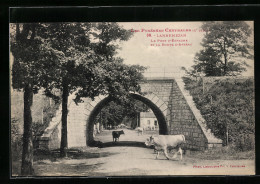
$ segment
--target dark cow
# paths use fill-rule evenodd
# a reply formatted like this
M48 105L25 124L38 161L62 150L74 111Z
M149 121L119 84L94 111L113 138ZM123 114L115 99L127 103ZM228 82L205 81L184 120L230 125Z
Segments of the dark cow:
M114 143L115 142L118 140L119 142L119 138L121 134L124 134L124 131L122 130L120 131L113 131L112 134Z

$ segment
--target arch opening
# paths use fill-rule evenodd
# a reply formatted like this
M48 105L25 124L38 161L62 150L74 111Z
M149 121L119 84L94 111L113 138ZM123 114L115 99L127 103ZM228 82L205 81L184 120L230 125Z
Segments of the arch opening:
M96 117L104 106L113 100L111 97L106 97L97 104L94 108L90 114L88 119L86 123L87 123L86 134L86 142L88 146L100 146L101 142L98 142L94 140L93 133L93 128L95 120ZM158 106L146 97L139 94L133 94L133 93L129 95L134 99L142 102L148 106L153 112L155 116L157 119L159 127L159 134L164 135L168 135L168 128L165 116Z

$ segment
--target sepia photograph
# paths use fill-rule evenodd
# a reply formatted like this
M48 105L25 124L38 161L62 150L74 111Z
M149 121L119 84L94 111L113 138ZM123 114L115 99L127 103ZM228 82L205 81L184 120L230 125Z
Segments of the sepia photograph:
M60 177L64 176L87 177L130 176L231 175L255 175L255 122L254 55L254 21L239 21L209 21L127 22L45 22L21 23L9 22L10 70L10 154L11 177Z

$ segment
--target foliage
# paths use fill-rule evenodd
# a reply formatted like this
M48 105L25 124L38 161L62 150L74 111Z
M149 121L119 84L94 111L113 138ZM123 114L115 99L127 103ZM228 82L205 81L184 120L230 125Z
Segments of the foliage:
M128 40L132 34L129 30L125 30L116 23L27 23L25 24L16 24L15 29L17 31L11 33L11 50L14 57L14 61L12 73L13 85L14 89L23 89L26 99L24 103L25 109L24 116L25 118L24 145L28 144L29 148L24 148L25 154L31 155L23 158L29 158L27 163L30 165L25 173L32 174L32 154L31 149L32 126L31 109L33 96L32 92L37 93L42 86L45 90L45 95L59 101L59 99L52 91L59 88L62 92L62 129L61 154L67 146L67 106L69 94L76 92L76 97L75 102L80 101L80 97L88 97L93 98L101 94L108 94L112 96L116 99L125 99L129 90L136 91L140 90L138 82L142 77L141 72L145 69L140 66L130 66L122 64L122 59L113 57L119 47L119 42Z
M23 24L25 25L16 24L13 31L11 35L11 51L14 57L14 62L12 68L12 84L14 89L24 89L29 82L32 86L34 92L37 93L37 89L39 89L38 85L40 80L42 79L38 72L39 68L40 68L38 60L40 59L40 55L34 53L39 53L40 47L42 42L36 34L36 29L38 26L38 24Z
M22 149L22 136L19 132L18 120L14 118L12 118L11 121L11 146L12 158L12 162L15 161L19 160L21 159L21 155L16 153L21 153Z
M36 33L38 28L39 28L39 24L25 24L21 25L17 23L15 28L11 26L12 29L10 35L11 39L11 51L14 57L14 62L12 68L12 84L13 88L18 90L22 89L24 92L24 120L23 143L21 175L32 175L34 171L33 170L33 154L32 131L32 116L31 109L33 102L33 93L37 93L40 86L39 81L43 80L41 73L39 71L45 73L46 70L43 69L39 63L41 56L40 52L39 52L42 42Z
M57 24L49 24L47 29L45 29L49 37L45 38L45 53L51 51L53 55L48 56L48 60L52 60L51 63L54 63L52 72L50 72L50 77L43 81L43 85L46 90L47 94L53 96L50 91L54 88L60 89L62 92L62 125L61 148L61 156L65 156L65 147L67 147L67 116L68 112L67 108L68 98L69 94L76 92L75 103L79 102L81 97L88 97L93 99L100 94L105 95L109 95L116 99L122 100L127 96L130 90L134 91L138 91L140 87L137 82L143 77L139 72L143 70L144 68L140 66L128 66L123 64L122 59L113 57L118 47L117 42L121 40L128 40L131 35L129 31L123 29L115 23L98 23L94 24L84 23L59 23Z
M57 111L60 104L61 103L55 103L51 105L49 104L44 104L42 108L42 114L37 116L44 116L41 118L43 119L39 121L33 120L32 128L33 140L34 141L33 144L34 148L37 148L37 143L36 145L37 139L37 137L42 135L43 134L45 129L49 126L49 124L54 116L55 116L56 112ZM36 111L36 109L33 105L33 110ZM39 102L37 103L45 103L43 102L37 101ZM47 100L49 99L45 97L45 100Z
M122 60L120 60L116 59L112 62L99 63L98 67L100 71L99 73L99 77L103 82L100 83L103 90L100 94L108 94L116 101L121 101L121 103L127 102L129 97L129 92L142 92L140 91L141 89L139 83L143 78L143 77L142 73L145 69L146 68L138 65L127 65L123 64Z
M119 45L120 42L129 40L132 35L133 35L131 31L129 30L122 29L117 23L113 22L108 22L106 23L94 23L92 24L93 28L91 31L91 36L92 34L93 41L91 44L95 53L101 57L105 58L107 60L111 60L116 54L118 49L120 48Z
M195 64L189 73L193 74L198 73L202 73L206 76L216 76L237 75L246 70L245 66L247 66L246 61L253 58L252 53L252 48L248 40L252 32L251 28L249 26L246 22L242 21L217 21L215 22L206 22L200 27L206 32L201 44L203 49L196 53L194 60Z
M225 144L227 141L226 132L228 129L228 142L235 145L236 149L244 151L249 150L254 148L255 123L254 116L254 87L252 79L247 79L242 81L234 79L227 79L219 80L208 90L203 93L202 79L198 82L189 78L184 78L185 86L192 96L195 103L197 107L201 112L206 121L208 128L210 128L216 137L221 138Z
M97 123L98 122L102 122L102 124L106 127L108 126L106 125L116 126L122 123L123 119L126 117L134 119L135 118L136 119L137 112L138 113L143 112L148 110L148 107L143 103L134 99L130 98L124 103L117 103L117 101L112 101L109 103L104 107L96 118Z
M118 91L139 91L138 82L142 77L141 72L146 68L136 65L132 66L124 65L121 58L114 58L116 51L119 47L119 42L128 40L132 34L131 32L122 28L115 23L35 23L31 24L18 24L12 26L17 30L11 34L11 50L15 58L12 73L13 85L14 89L23 89L26 82L31 81L35 93L42 87L46 88L44 93L48 96L58 100L55 94L52 93L53 89L63 89L64 81L67 85L70 94L77 90L77 94L76 102L81 96L94 98L100 94L113 94Z
M79 101L81 96L93 98L101 94L111 94L121 87L126 90L138 90L136 81L143 77L139 72L143 72L144 68L140 66L130 66L124 65L122 59L113 57L119 47L118 42L127 40L132 36L131 32L123 29L115 23L55 23L47 24L41 24L38 30L38 34L39 38L42 42L39 49L41 56L39 63L42 66L38 68L52 68L44 73L39 71L44 79L39 81L40 85L44 87L46 95L52 97L56 97L52 92L53 89L59 89L63 90L65 83L68 88L68 93L70 94L77 91L76 96L77 94L76 102Z
M11 141L10 145L11 149L10 155L12 167L12 175L18 175L20 172L20 161L22 157L22 134L20 134L19 125L19 120L15 118L11 118Z

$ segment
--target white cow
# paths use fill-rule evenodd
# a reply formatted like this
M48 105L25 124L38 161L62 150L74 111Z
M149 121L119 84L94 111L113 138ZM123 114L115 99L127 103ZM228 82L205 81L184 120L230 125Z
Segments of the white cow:
M139 135L139 134L143 135L144 129L143 127L137 127L136 129L138 133L138 137Z
M180 158L182 161L182 152L183 152L181 148L182 144L185 143L185 136L183 135L160 135L157 137L155 137L151 136L150 139L149 137L145 143L147 147L148 146L154 145L155 149L157 152L156 159L158 158L160 150L161 151L163 151L167 159L169 160L170 158L168 155L167 151L168 149L172 149L177 147L179 148L178 150L173 157L174 158L176 158L177 154L180 153Z

